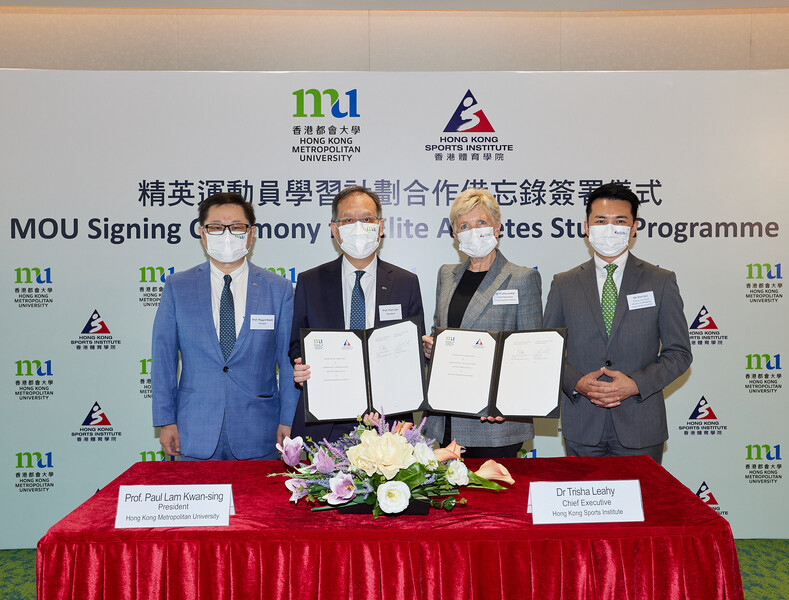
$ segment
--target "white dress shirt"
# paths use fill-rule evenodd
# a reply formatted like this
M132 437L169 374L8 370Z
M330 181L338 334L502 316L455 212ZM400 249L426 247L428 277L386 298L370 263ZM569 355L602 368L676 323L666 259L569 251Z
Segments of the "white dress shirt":
M370 328L374 327L375 320L376 300L377 256L363 269L365 272L360 281L361 288L364 295L365 303L365 328ZM346 329L350 328L350 318L352 293L356 280L356 268L348 261L347 257L343 256L342 265L343 299L343 303L345 326Z
M241 266L229 274L232 279L230 286L234 304L236 332L236 338L239 335L245 316L248 280L248 263L245 259ZM224 286L224 273L210 262L212 310L214 325L219 338L221 296Z
M618 269L615 269L612 277L618 294L620 289L625 267L629 253L629 251L627 251L615 259L612 263L608 263L603 260L596 254L594 256L595 270L598 287L598 293L602 304L602 292L604 283L607 277L606 265L611 264L616 264Z

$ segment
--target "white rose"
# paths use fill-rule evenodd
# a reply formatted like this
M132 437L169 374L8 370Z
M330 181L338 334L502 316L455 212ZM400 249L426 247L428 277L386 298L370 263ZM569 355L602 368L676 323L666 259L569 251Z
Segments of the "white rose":
M383 512L392 514L401 512L407 508L411 496L409 487L406 483L399 481L390 481L380 485L377 490L377 498L379 506Z
M448 466L446 473L446 479L451 485L458 486L463 486L469 484L468 474L468 470L465 464L459 460L453 460Z
M414 453L418 462L424 466L429 471L435 471L438 466L438 462L435 456L433 449L423 442L418 442L414 447Z
M402 436L387 432L380 436L370 447L370 456L376 464L379 473L383 475L387 480L395 477L400 470L408 467L418 461L414 455L414 449Z
M349 449L346 454L353 469L364 470L369 477L376 473L382 475L387 479L392 479L400 470L408 467L417 461L413 448L402 436L387 432L380 436L374 431L369 431L362 434L361 443Z

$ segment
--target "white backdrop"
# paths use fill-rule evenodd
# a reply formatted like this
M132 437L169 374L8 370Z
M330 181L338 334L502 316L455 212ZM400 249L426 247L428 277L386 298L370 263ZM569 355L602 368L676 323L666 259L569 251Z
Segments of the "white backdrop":
M504 227L500 248L512 262L540 269L546 298L552 275L590 258L583 238L584 194L602 182L625 181L640 195L642 226L632 249L637 256L676 271L693 340L694 362L690 372L672 386L667 400L670 434L663 466L733 523L735 537L789 537L789 524L778 518L786 493L780 452L789 411L780 362L788 324L780 270L786 251L789 145L788 72L510 73L217 73L0 71L0 168L2 175L2 259L6 271L2 396L0 494L3 510L0 547L32 547L47 528L134 462L161 458L150 419L150 331L164 276L205 260L193 227L199 200L214 191L241 190L255 205L260 231L250 259L295 281L299 272L337 256L328 228L331 197L347 184L363 184L380 192L387 221L381 257L419 274L428 323L432 316L438 265L461 260L445 224L452 198L468 185L489 187L501 202ZM541 421L529 456L563 456L556 421ZM457 131L455 114L465 99L484 131Z

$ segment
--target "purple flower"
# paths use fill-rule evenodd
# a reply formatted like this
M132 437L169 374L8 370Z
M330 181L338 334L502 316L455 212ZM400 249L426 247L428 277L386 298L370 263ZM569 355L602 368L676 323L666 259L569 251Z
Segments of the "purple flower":
M285 437L281 446L278 442L276 445L277 450L282 454L282 458L284 463L292 467L297 465L300 461L301 457L303 442L302 438L299 436L293 439Z
M332 458L327 454L323 448L320 448L314 455L310 469L314 472L316 471L321 473L328 474L333 472L335 468L335 464Z
M331 478L329 482L330 493L325 497L328 503L332 505L344 504L350 500L355 496L355 485L351 475L341 471L339 474Z
M286 481L285 484L288 490L292 492L290 500L296 503L300 499L308 495L308 484L307 480L294 478Z

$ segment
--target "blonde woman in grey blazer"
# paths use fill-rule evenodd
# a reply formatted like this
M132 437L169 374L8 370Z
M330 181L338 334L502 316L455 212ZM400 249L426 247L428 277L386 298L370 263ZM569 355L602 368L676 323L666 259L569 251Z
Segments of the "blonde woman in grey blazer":
M513 264L496 248L501 227L500 209L495 199L487 190L470 188L461 193L454 202L450 213L453 235L458 241L460 250L470 257L462 264L443 265L438 272L434 326L495 331L507 331L542 328L541 280L538 271ZM535 436L531 420L482 420L476 417L462 417L439 415L429 415L425 432L443 446L454 439L467 449L463 457L478 458L514 457L523 443ZM432 352L433 338L426 335L423 339L425 355L429 359ZM507 294L498 293L504 290L509 290Z

